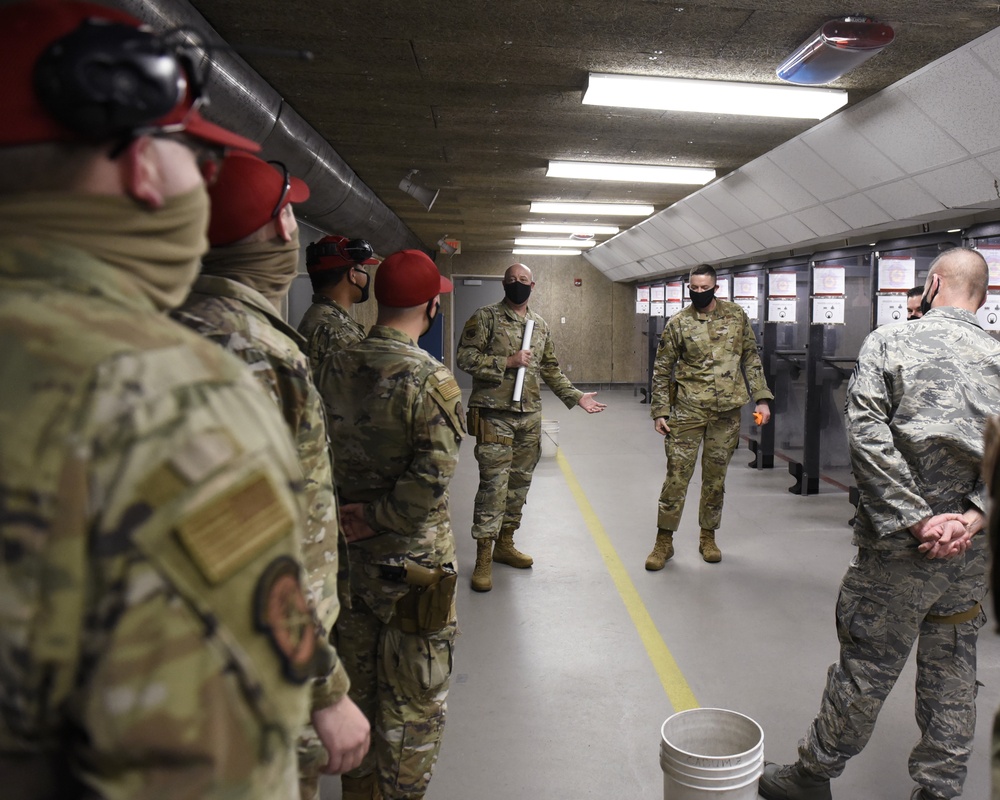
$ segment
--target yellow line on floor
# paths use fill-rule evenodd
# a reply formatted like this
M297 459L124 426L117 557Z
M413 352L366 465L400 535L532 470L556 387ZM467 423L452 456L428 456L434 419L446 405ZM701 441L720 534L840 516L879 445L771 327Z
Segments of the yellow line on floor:
M664 642L628 573L575 476L567 460L560 449L557 453L557 461L610 574L637 630L675 712L695 708L699 705L675 660Z

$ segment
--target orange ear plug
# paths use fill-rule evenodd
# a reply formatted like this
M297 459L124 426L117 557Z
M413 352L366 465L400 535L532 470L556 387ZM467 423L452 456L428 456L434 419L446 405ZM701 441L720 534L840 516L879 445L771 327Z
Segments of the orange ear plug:
M755 424L759 426L763 424L763 416L762 412L753 411L753 417Z

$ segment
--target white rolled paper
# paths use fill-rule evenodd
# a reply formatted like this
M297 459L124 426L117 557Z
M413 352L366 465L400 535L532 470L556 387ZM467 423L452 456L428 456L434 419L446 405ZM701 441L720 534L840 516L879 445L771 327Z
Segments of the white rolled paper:
M513 394L513 398L514 402L520 402L522 393L526 367L518 367ZM534 324L533 319L528 319L525 324L524 334L521 346L521 350L529 350Z

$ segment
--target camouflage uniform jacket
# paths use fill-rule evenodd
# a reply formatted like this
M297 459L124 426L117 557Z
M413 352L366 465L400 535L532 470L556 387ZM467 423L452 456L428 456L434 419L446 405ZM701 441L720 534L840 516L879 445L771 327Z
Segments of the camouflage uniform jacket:
M365 331L362 325L352 318L349 313L333 300L317 293L312 296L312 305L307 309L298 326L298 331L306 340L306 350L314 374L323 362L333 353L357 343L365 338Z
M302 476L281 417L238 360L162 315L128 275L71 247L11 235L0 240L0 520L0 761L18 755L36 776L55 782L79 779L101 798L298 798L295 741L307 713L307 679L315 672L316 632L300 584L300 539L305 511L293 493ZM63 785L44 796L78 796Z
M410 560L429 568L456 562L455 545L448 507L448 485L456 467L464 426L460 391L450 371L403 333L391 327L374 325L365 341L334 355L322 365L317 383L326 402L335 457L335 478L342 503L366 503L365 520L379 535L348 545L353 592L385 623L391 618L395 603L410 587L384 580L379 565L403 566Z
M219 344L249 366L254 376L281 411L294 439L304 479L302 495L309 509L303 547L307 579L307 593L317 612L324 631L331 632L340 609L337 590L339 528L323 405L312 379L308 363L302 351L303 338L277 315L272 304L256 290L229 278L202 275L196 281L186 302L171 315L181 323ZM313 708L322 708L339 699L348 691L349 680L338 659L334 657L333 670L314 686Z
M524 319L516 314L504 300L496 304L478 309L465 325L457 354L457 365L473 377L473 387L468 406L519 412L537 412L541 410L540 377L568 408L573 408L583 395L560 369L547 322L528 308ZM533 356L525 374L521 403L513 402L513 392L518 369L506 369L506 358L522 349L525 324L528 319L535 321L530 346Z
M717 298L715 308L710 312L700 312L692 304L669 319L661 337L654 365L650 413L652 418L669 417L673 407L696 413L704 409L716 412L726 411L743 406L752 398L755 402L774 397L766 384L754 334L748 316L738 304ZM747 393L748 382L751 394Z
M949 307L930 310L922 319L881 326L865 339L847 390L846 421L853 472L861 493L853 536L857 545L877 549L917 548L918 542L908 531L909 526L933 514L948 512L961 513L974 506L984 513L988 508L988 489L981 476L985 420L1000 407L1000 344L981 328L975 314Z

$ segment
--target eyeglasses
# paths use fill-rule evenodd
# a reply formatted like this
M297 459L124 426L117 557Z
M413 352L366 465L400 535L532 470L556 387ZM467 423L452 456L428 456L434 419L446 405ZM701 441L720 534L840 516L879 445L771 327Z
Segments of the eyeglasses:
M280 168L283 174L283 188L276 205L271 215L272 219L277 218L281 212L287 196L291 187L291 177L288 169L283 162L275 160L271 160L266 162Z

